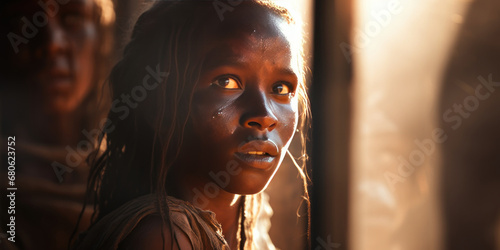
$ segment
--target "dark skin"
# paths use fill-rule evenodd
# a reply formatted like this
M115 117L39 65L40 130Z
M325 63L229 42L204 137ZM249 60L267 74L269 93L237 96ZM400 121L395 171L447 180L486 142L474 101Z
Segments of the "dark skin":
M231 27L223 32L229 35L207 46L207 58L194 94L189 123L186 130L182 149L177 161L169 174L168 186L169 194L190 202L198 207L215 212L217 221L222 225L223 233L231 249L237 249L238 206L241 194L255 194L265 189L278 169L286 153L289 144L297 127L298 113L298 98L295 93L298 85L298 72L294 67L290 41L280 27L285 22L271 13L259 13L259 16L251 18L255 23L249 25L243 14L230 20ZM137 227L122 244L123 249L143 249L144 245L151 249L162 249L161 222L148 218L140 223ZM170 229L164 228L167 247L171 244ZM183 240L179 243L180 249L191 249L189 241ZM219 174L228 177L215 180L212 174ZM204 197L208 202L199 203Z

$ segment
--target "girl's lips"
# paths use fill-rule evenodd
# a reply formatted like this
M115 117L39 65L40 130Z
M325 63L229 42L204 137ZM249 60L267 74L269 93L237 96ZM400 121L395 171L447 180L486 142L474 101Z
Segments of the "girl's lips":
M247 165L256 168L264 170L271 168L274 164L273 163L276 157L267 155L256 155L241 153L237 152L236 154L235 152L236 159L237 158Z
M271 140L252 140L238 148L238 153L244 154L255 155L265 155L273 157L275 157L278 155L279 151L277 144L275 143Z
M273 166L273 162L278 154L279 152L278 146L273 141L269 140L252 140L239 148L235 155L238 159L242 161L247 165L256 168L265 170Z

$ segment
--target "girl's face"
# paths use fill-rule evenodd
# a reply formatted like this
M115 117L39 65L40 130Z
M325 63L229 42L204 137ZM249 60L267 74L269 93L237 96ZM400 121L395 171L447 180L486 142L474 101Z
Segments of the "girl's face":
M252 21L258 20L257 24L249 24L245 17L229 19L230 25L223 28L223 32L216 36L214 44L208 45L200 79L195 90L191 111L190 123L186 132L183 162L189 162L188 166L179 166L193 171L190 173L215 184L228 192L239 194L254 194L264 189L275 174L284 157L296 129L298 117L298 98L296 94L298 82L298 73L294 66L290 42L279 27L285 22L270 13L261 13L260 16L253 16Z

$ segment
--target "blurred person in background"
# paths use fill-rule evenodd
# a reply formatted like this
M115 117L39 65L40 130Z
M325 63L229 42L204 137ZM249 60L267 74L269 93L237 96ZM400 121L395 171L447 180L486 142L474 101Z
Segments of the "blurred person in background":
M6 196L8 164L3 160L1 165L2 189L0 249L67 249L69 239L75 227L82 207L89 168L85 160L88 154L96 145L97 131L109 108L108 92L103 83L109 69L112 46L111 27L114 21L113 3L109 0L29 0L17 1L7 0L0 3L0 48L2 56L0 63L0 111L2 146L2 160L7 158L7 137L15 137L15 180L12 186L18 188L15 194L15 243L6 239L14 234L7 225L11 222ZM86 211L80 224L80 228L88 227L90 211Z

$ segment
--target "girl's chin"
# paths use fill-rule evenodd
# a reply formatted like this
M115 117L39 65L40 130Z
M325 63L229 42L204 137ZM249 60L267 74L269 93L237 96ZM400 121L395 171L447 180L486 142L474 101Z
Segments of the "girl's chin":
M257 194L265 190L269 182L268 182L263 185L255 185L255 183L240 183L239 185L235 185L235 187L233 187L229 186L224 189L225 191L233 194L244 195L252 195Z

